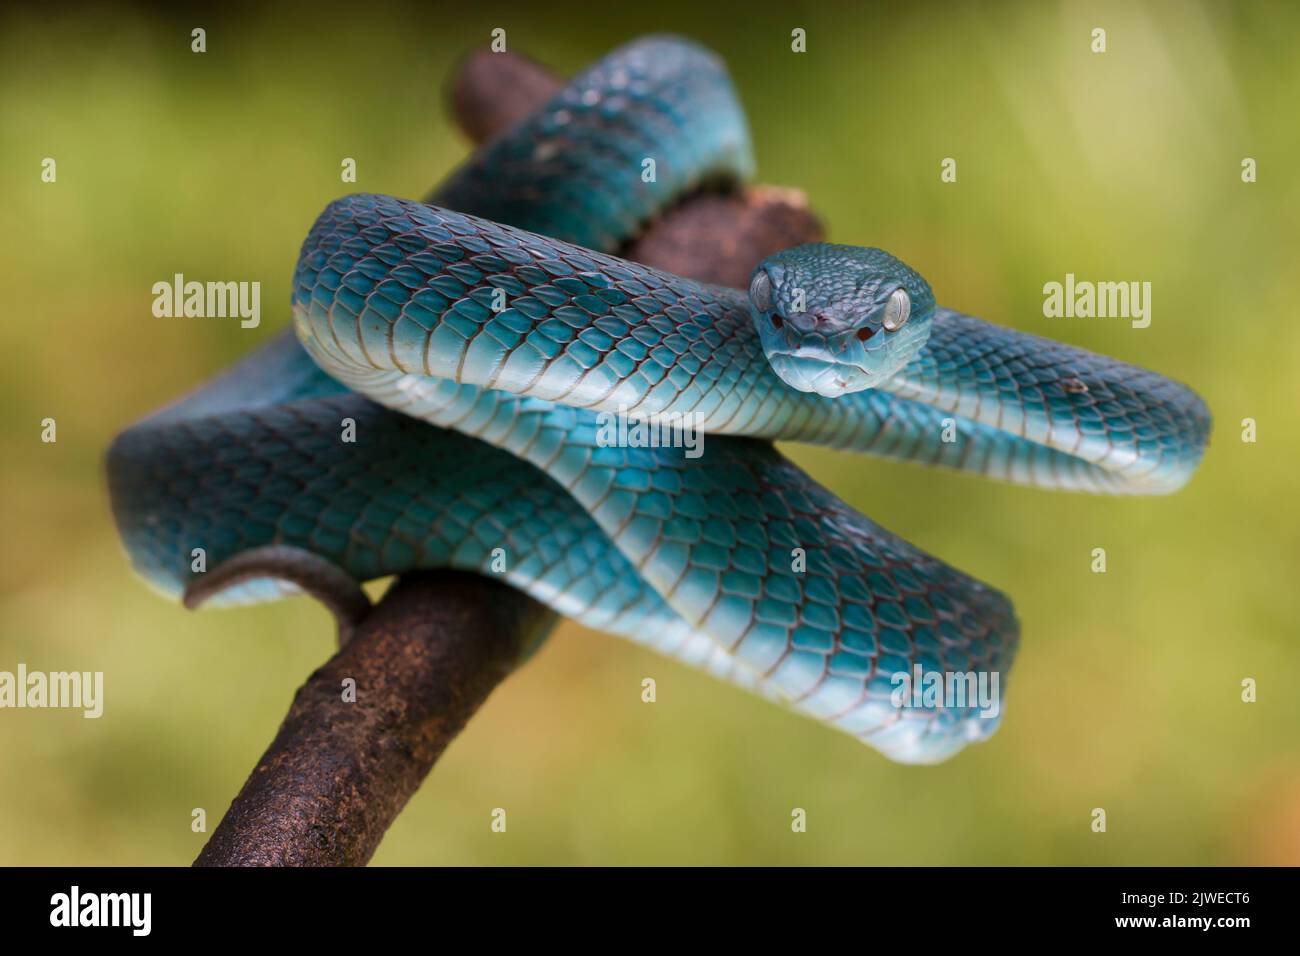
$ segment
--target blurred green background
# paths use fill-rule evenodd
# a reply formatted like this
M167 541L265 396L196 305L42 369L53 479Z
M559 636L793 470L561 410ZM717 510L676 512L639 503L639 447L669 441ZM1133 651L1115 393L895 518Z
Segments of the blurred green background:
M106 671L105 717L58 711L0 710L0 864L188 864L206 837L190 831L190 809L203 806L213 827L274 733L296 687L332 649L327 614L304 599L251 609L191 614L158 598L130 573L109 519L100 458L114 431L252 349L287 322L291 274L303 236L327 201L354 190L421 196L467 152L444 111L443 84L457 58L504 26L510 47L572 72L628 38L657 29L687 33L726 57L750 114L763 182L802 187L837 241L884 246L922 271L945 305L1142 364L1194 385L1216 414L1214 444L1192 485L1172 498L1126 500L1052 494L813 448L788 449L820 480L881 523L1013 596L1024 630L1001 731L938 768L897 767L853 740L612 638L565 624L536 658L497 690L391 830L376 863L832 863L1183 864L1300 862L1297 461L1300 337L1297 309L1300 12L1294 4L1058 3L866 6L622 4L601 13L550 5L390 7L378 2L180 16L165 9L37 8L0 20L0 177L5 185L0 277L5 529L0 580L0 669ZM233 320L153 319L151 285L174 274L262 281L263 326L242 331ZM1043 318L1042 285L1065 276L1153 283L1153 324ZM508 808L509 832L490 833L491 808ZM940 183L940 159L958 159L958 183ZM207 54L190 53L191 27L207 28ZM1109 573L1089 572L1092 548L1107 548ZM358 184L339 182L342 157L357 159ZM640 703L640 680L658 679L658 703ZM40 443L40 421L58 420L58 444ZM808 833L790 832L793 806L808 810ZM1107 809L1108 833L1090 832L1091 808ZM790 53L792 28L807 29L808 53ZM1108 30L1108 52L1089 52L1092 28ZM1258 160L1258 183L1240 181L1242 157ZM1244 677L1258 680L1258 703L1240 702ZM1240 441L1244 417L1258 420L1258 443ZM57 183L40 182L45 156L57 159Z

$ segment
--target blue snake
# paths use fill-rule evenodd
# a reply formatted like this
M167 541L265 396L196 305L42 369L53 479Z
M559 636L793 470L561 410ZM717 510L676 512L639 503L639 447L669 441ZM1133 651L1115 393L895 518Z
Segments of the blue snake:
M122 432L108 453L114 516L135 570L169 595L232 605L290 594L312 576L336 584L443 566L499 575L568 617L676 657L851 734L899 762L935 762L992 733L1000 719L975 700L899 695L899 674L997 675L1004 690L1020 631L1009 599L856 513L777 452L772 440L809 442L951 468L1034 486L1122 494L1171 493L1190 479L1209 439L1210 413L1193 391L1154 372L938 307L925 279L884 251L821 243L786 250L757 263L748 291L710 286L615 257L614 252L678 197L713 181L743 181L754 168L745 118L725 68L714 54L680 38L653 36L622 46L575 78L539 111L479 150L425 202L357 194L329 204L302 246L292 292L293 334L284 334L205 387ZM679 443L611 439L610 422L669 421L668 435L704 435L696 457ZM268 573L278 560L312 573Z

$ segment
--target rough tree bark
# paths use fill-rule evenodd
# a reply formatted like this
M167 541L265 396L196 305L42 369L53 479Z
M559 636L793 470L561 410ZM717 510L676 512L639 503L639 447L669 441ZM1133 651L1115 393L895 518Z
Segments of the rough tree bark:
M251 865L361 865L371 859L385 832L450 742L551 620L551 613L527 596L499 582L464 573L445 571L406 574L356 626L353 637L299 689L283 725L195 862L196 866ZM782 248L821 238L822 230L799 192L758 186L730 193L692 195L654 222L623 252L627 257L708 282L745 288L752 268L763 257ZM449 90L453 115L472 140L481 143L504 131L543 104L563 83L551 71L519 55L479 51L462 61ZM356 701L343 701L344 679L356 681Z
M553 617L548 609L498 581L466 572L419 572L404 576L360 623L351 639L300 688L276 737L196 861L196 865L345 865L366 863L387 829L453 738ZM355 701L344 701L345 680L355 681Z

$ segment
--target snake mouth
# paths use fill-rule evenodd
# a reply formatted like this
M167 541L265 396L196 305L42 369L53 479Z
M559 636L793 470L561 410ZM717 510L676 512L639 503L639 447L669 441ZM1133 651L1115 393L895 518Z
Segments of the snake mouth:
M773 352L767 357L773 369L785 383L799 391L813 393L830 398L835 398L848 393L860 391L871 386L873 381L870 373L856 366L809 355L784 352Z

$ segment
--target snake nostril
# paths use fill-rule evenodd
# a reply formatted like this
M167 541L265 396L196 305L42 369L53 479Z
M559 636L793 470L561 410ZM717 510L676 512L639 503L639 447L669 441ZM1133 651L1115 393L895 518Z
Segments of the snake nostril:
M783 327L783 321L779 314L773 313L771 317L771 320L774 327L779 330Z
M864 342L871 338L875 334L875 330L868 327L863 327L856 332L856 338L860 341Z

